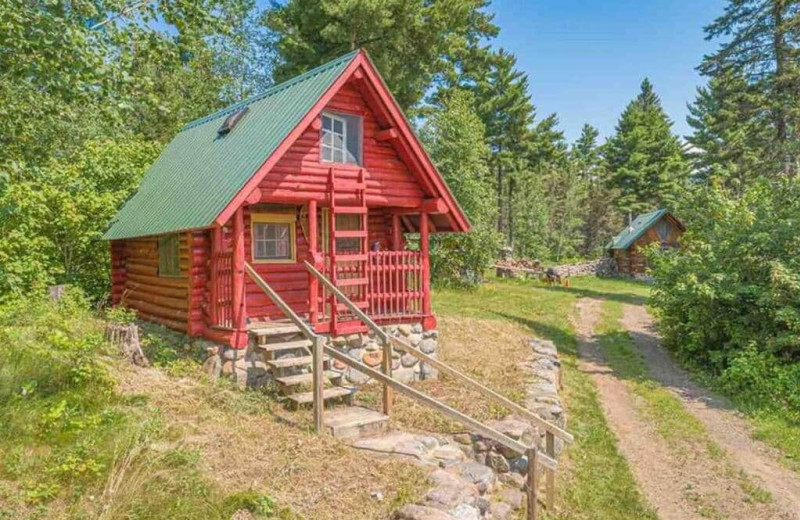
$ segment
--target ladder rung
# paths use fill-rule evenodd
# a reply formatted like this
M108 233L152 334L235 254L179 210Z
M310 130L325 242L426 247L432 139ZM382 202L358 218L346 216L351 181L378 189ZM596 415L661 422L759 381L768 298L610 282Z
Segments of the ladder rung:
M334 238L367 238L367 231L363 230L339 230L334 232Z
M334 214L367 214L367 208L362 206L338 206L334 208Z
M351 191L362 190L366 189L366 183L364 182L353 181L343 180L334 180L334 186L335 190Z
M365 285L368 283L368 279L366 277L362 278L351 278L341 279L337 280L336 285L342 287L358 285Z

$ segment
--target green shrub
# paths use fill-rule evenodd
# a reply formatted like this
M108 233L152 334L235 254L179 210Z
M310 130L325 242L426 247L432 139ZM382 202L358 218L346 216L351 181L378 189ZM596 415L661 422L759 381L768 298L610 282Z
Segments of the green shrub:
M800 185L794 179L755 184L741 198L735 198L718 189L699 191L691 203L686 218L688 230L682 239L683 249L655 254L651 260L656 281L652 301L660 316L660 325L666 345L687 363L716 377L720 385L737 399L748 406L776 409L796 418L800 412L800 398L797 389L800 382L800 270Z

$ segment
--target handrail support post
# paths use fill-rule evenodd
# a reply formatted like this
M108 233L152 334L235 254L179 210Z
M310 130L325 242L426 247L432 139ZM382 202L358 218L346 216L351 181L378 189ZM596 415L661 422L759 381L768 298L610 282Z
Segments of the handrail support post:
M383 372L387 377L392 378L392 343L389 339L382 341L383 349L382 366ZM390 416L393 402L393 390L389 385L384 383L383 388L383 412L387 417Z
M323 378L323 344L324 340L322 336L316 336L313 340L313 411L316 433L324 433L324 417Z
M537 504L538 485L537 470L538 447L534 446L529 448L526 453L528 461L527 470L527 520L537 520L538 517Z

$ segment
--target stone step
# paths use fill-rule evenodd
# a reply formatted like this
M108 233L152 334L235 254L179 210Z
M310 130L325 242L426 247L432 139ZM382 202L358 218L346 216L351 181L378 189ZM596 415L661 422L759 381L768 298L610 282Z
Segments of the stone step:
M312 343L310 340L304 339L304 340L259 344L256 347L266 352L277 352L311 347Z
M313 383L313 373L304 373L290 376L277 377L274 381L286 386L290 386L307 383L309 384ZM335 371L325 371L323 377L328 380L340 378L344 375Z
M354 388L337 386L329 388L323 390L323 400L333 399L336 398L353 395L357 390ZM299 393L287 396L287 398L299 405L313 403L313 391Z
M352 440L384 434L388 429L389 417L379 412L361 407L351 406L327 410L324 414L324 424L329 433L338 439Z

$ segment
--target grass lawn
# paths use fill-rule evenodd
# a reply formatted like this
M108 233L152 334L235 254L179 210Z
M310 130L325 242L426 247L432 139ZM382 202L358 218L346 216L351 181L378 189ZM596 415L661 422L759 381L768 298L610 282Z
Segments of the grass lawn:
M524 396L525 376L517 364L531 354L526 339L536 336L553 340L559 349L565 369L563 398L568 411L568 430L576 436L576 442L565 450L557 484L557 513L550 518L577 519L652 519L657 518L639 492L625 460L617 450L615 439L606 422L591 378L577 369L577 343L569 320L576 301L580 296L593 296L620 302L643 302L649 292L646 285L626 281L585 278L572 280L572 288L548 287L534 280L515 281L491 279L475 291L441 289L434 292L434 308L440 320L441 337L439 355L447 363L479 377L491 387L520 402ZM485 406L479 397L465 391L459 384L446 379L426 384L428 390L447 402L482 419L504 415L504 411ZM395 420L406 426L443 431L459 430L458 426L443 422L400 397Z

